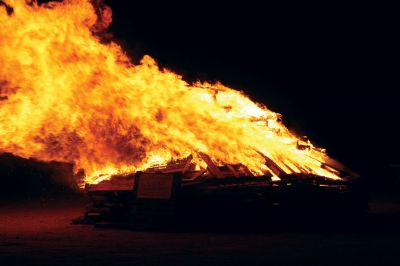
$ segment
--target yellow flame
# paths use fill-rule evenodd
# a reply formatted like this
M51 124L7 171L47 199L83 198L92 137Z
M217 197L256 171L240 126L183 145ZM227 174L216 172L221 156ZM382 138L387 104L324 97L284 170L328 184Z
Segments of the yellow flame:
M104 6L93 6L89 0L68 0L41 5L17 0L5 0L5 4L13 8L13 12L7 12L4 4L0 9L0 151L9 152L22 157L32 157L45 161L55 160L73 163L76 170L85 169L87 183L96 183L116 173L145 169L155 163L160 163L194 154L196 164L202 163L195 155L200 152L205 153L218 164L244 164L255 174L261 175L266 172L265 160L261 153L269 157L287 173L312 173L338 179L336 171L320 168L326 154L316 149L299 150L296 146L298 139L280 121L280 115L271 111L261 104L253 102L242 92L231 89L220 84L201 83L189 84L178 75L166 69L160 69L150 56L145 56L138 65L134 65L117 43L101 41L98 33L111 22L111 10Z

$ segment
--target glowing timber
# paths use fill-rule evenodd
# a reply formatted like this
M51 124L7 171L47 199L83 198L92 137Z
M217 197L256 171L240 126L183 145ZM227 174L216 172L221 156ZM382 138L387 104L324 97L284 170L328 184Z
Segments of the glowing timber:
M110 224L121 223L135 227L167 226L200 214L204 217L221 215L229 209L238 214L250 210L261 215L268 215L272 209L279 205L313 208L328 210L365 210L367 206L367 199L361 183L359 177L354 175L336 180L320 176L307 174L285 174L281 172L279 180L274 178L272 174L261 176L254 176L244 165L231 165L217 166L206 154L199 154L207 164L207 169L196 170L194 164L191 163L192 157L147 169L146 171L123 175L118 175L94 185L87 185L86 190L92 202L92 206L88 210L83 218L74 221L78 223ZM344 166L332 159L332 164L344 171ZM278 170L266 158L270 168Z

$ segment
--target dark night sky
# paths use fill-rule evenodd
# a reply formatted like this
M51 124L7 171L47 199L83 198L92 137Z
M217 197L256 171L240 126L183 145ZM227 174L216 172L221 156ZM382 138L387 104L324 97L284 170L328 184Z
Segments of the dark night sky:
M362 173L373 175L391 162L400 162L397 122L400 113L399 102L396 93L399 84L397 77L398 64L395 54L396 46L396 18L393 7L358 5L301 4L267 5L245 1L222 3L188 1L184 4L167 1L162 4L150 1L138 2L105 1L113 10L113 21L111 31L116 39L137 62L144 54L150 54L162 65L181 74L188 80L218 80L229 86L245 91L251 98L264 103L271 109L283 114L285 123L292 129L308 136L319 145L327 148L330 154Z

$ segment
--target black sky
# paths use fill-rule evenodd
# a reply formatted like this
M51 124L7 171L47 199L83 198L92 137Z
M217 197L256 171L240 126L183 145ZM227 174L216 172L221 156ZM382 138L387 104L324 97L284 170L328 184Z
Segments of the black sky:
M265 104L271 109L283 114L286 125L301 134L306 134L319 145L327 148L330 154L366 175L374 175L394 162L400 162L400 144L398 127L400 110L397 92L399 85L397 74L398 68L396 35L398 22L394 7L368 5L364 3L350 5L289 3L279 4L253 3L249 1L229 2L188 1L184 4L168 1L161 3L149 1L141 2L115 1L107 0L107 4L113 9L113 23L110 29L117 41L122 44L136 62L145 54L150 54L162 65L181 74L188 80L218 80L231 87L243 90L254 99Z

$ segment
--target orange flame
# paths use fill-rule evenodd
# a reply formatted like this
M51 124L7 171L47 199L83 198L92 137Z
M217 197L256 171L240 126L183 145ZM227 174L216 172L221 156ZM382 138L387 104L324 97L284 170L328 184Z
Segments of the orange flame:
M40 5L34 1L5 0L0 10L0 152L10 152L21 157L32 157L45 161L55 160L73 163L76 170L85 169L87 183L96 183L117 172L130 172L149 167L153 164L185 157L192 154L197 165L204 164L196 154L205 153L218 164L245 164L255 175L261 175L270 170L265 164L264 155L269 157L287 173L312 173L338 179L338 174L334 169L320 168L326 154L310 144L312 149L297 149L299 139L280 122L280 115L269 110L263 105L252 101L242 92L231 89L220 84L201 83L189 84L178 75L166 69L160 69L150 56L145 56L139 65L134 65L121 48L114 42L103 43L98 33L111 23L111 10L106 6L94 7L89 0L68 0Z

